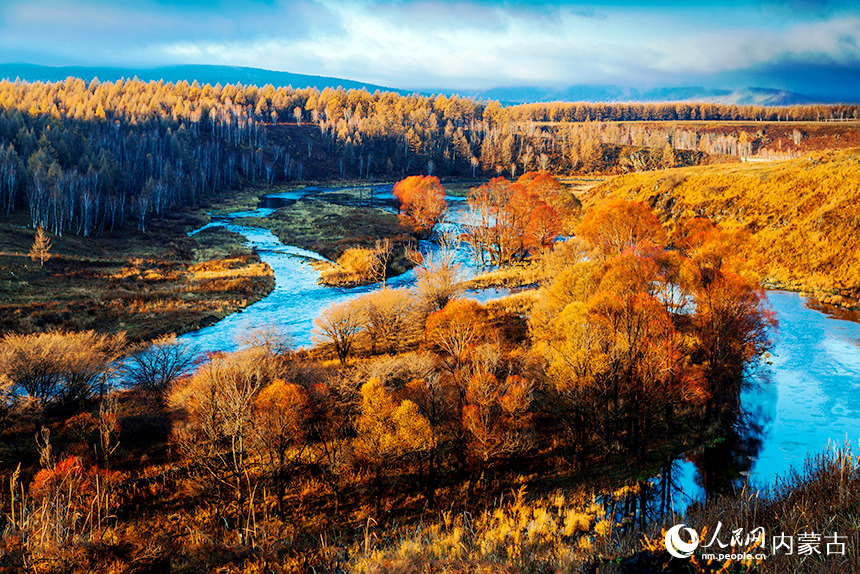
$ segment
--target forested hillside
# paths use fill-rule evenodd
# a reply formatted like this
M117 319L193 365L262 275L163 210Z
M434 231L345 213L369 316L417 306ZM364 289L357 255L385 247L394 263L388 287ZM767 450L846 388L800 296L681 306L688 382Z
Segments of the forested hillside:
M130 81L88 83L71 78L57 84L0 82L0 209L7 214L17 208L27 208L31 227L39 225L56 234L73 233L87 236L132 223L145 232L149 217L158 217L175 206L196 204L200 199L248 184L340 179L396 179L411 174L449 176L505 175L514 178L527 171L619 173L713 162L715 157L781 154L795 155L804 149L805 127L793 127L790 136L728 125L715 131L713 124L620 123L613 120L814 120L856 118L857 106L801 106L778 108L705 104L546 104L509 107L454 96L423 97L357 90L309 89ZM845 134L853 134L854 124L844 124ZM830 141L840 140L841 130Z
M245 85L262 85L312 87L319 89L342 87L346 89L359 89L391 91L405 94L409 91L395 89L360 81L334 77L302 74L240 66L212 65L186 65L164 66L152 68L140 68L92 66L46 66L30 64L0 64L0 77L11 81L19 78L24 81L62 82L69 76L80 78L88 83L92 80L111 81L135 77L145 82L158 81L177 83L182 81L215 84L241 83Z
M783 162L738 164L669 170L657 173L636 173L616 178L592 189L586 204L602 201L607 196L639 199L648 203L676 230L676 241L683 241L684 229L693 218L706 218L749 233L749 242L735 244L754 260L765 281L773 286L816 292L829 302L855 304L860 292L860 237L857 233L860 220L860 151L854 150L813 154L806 158Z

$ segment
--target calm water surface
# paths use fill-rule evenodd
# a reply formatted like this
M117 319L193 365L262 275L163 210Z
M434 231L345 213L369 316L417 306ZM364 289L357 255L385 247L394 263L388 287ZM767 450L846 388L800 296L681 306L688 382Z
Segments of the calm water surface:
M676 480L682 487L684 500L700 499L705 495L706 487L720 490L728 479L737 486L747 481L754 487L770 483L778 476L785 476L791 467L800 469L809 455L814 455L828 448L849 445L856 451L860 440L860 323L837 319L807 306L807 299L795 293L770 290L766 296L779 322L778 330L773 335L772 354L750 378L750 387L743 392L744 424L740 425L739 435L706 473L701 471L708 464L695 454L681 459L675 469Z

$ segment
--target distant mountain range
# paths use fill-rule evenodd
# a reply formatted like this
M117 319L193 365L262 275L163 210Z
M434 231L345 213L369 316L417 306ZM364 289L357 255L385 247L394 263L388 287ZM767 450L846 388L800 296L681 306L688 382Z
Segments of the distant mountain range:
M481 91L468 92L468 95L482 99L497 100L504 104L514 104L561 101L608 102L709 102L725 104L772 106L817 103L828 103L819 98L815 98L794 92L767 88L748 88L733 90L698 87L666 87L647 89L640 89L609 85L578 85L563 88L519 87L504 87Z
M358 89L365 88L372 93L377 90L407 94L412 92L353 80L322 76L298 74L247 67L204 65L185 65L150 68L129 68L66 66L59 67L12 63L14 64L0 64L0 79L54 82L64 80L70 76L90 81L95 77L102 81L115 81L121 78L137 78L144 81L153 81L177 82L185 80L191 82L195 80L202 84L237 84L262 86L269 84L277 87L290 86L297 88L314 87L321 90L327 87L335 88L340 86L346 89Z
M359 89L364 88L371 92L378 90L395 92L403 95L416 92L340 78L299 74L248 67L204 65L186 65L149 68L129 68L72 66L56 67L27 64L0 64L0 77L12 80L18 78L28 81L61 81L71 76L89 81L95 78L104 81L136 77L143 81L160 80L172 82L197 80L201 84L245 84L302 87ZM466 90L457 92L463 95L485 100L496 100L506 105L526 103L563 101L608 102L657 102L700 101L744 105L752 104L769 106L817 103L830 103L826 100L790 91L765 88L747 88L735 90L695 87L666 87L642 89L610 85L576 85L562 88L530 87L501 87L485 90ZM440 90L434 93L450 93L452 90ZM416 93L431 94L425 90Z

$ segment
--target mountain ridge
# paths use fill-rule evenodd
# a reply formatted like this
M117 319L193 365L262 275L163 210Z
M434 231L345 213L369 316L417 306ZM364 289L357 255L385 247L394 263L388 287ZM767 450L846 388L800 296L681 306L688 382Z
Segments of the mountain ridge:
M340 86L346 89L359 89L364 88L371 92L378 90L399 93L404 95L415 92L350 79L283 72L250 67L210 65L181 65L144 68L98 67L90 66L46 66L22 63L0 64L0 78L15 80L55 82L64 80L70 76L80 78L87 81L97 78L102 81L115 81L121 78L129 79L135 77L143 81L155 81L176 82L183 81L225 85L238 83L262 86L269 84L278 87L291 85L295 88L314 87L320 89L327 87L335 88Z
M472 91L467 94L480 99L497 100L506 105L533 103L568 102L647 103L670 102L703 102L744 105L765 105L770 106L821 103L836 103L834 101L817 98L791 91L771 88L751 87L735 90L699 87L663 87L643 89L611 85L586 85L569 86L561 88L543 88L535 86L501 87L480 91Z
M837 103L836 100L814 97L792 91L762 87L749 87L735 90L694 86L639 88L605 84L581 84L562 87L518 86L497 87L483 90L406 90L343 78L292 73L251 67L211 65L179 65L148 68L97 67L93 66L47 66L23 63L0 64L0 79L55 82L64 80L70 76L89 81L96 78L103 81L115 81L121 78L137 78L144 81L189 82L197 81L201 84L229 84L289 86L296 88L314 87L321 90L325 88L366 89L371 92L378 91L402 94L457 94L487 101L497 101L504 105L558 102L654 103L663 102L704 102L726 104L771 106L822 103Z

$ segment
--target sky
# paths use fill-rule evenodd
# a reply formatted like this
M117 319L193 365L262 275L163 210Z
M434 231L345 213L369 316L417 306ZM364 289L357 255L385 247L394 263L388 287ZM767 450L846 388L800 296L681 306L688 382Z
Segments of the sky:
M583 84L608 84L634 87L693 86L736 88L747 86L782 88L819 95L852 92L860 88L860 2L797 0L704 2L666 0L654 2L550 2L469 0L402 0L394 3L369 0L33 0L0 0L0 63L137 67L183 64L239 65L306 74L332 76L400 88L426 90L484 89L501 86L565 86Z

